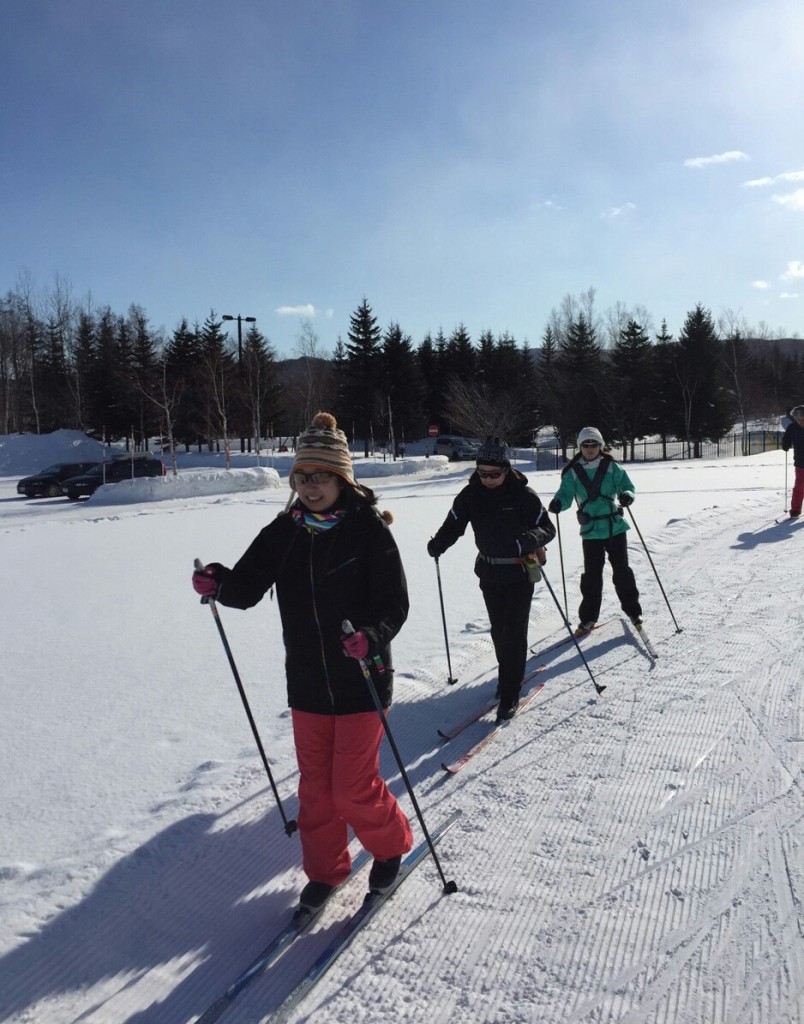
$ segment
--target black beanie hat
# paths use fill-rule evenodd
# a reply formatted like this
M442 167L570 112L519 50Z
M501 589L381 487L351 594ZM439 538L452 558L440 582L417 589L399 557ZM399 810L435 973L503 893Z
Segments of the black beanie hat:
M490 465L505 468L510 468L510 453L505 443L498 438L493 438L489 436L480 447L476 459L476 464Z

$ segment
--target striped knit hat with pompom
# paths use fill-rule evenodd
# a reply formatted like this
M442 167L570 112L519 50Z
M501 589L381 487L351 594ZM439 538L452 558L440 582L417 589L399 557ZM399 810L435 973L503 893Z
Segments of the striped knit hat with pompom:
M338 427L334 416L326 412L319 412L314 417L311 424L300 435L296 452L289 476L290 486L294 487L293 475L296 470L307 473L319 471L328 471L336 474L349 484L355 486L352 461L346 436Z

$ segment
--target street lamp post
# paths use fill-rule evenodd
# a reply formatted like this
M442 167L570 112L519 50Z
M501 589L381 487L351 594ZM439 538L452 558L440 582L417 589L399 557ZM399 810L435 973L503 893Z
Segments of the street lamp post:
M250 316L244 317L238 314L237 316L229 315L221 315L222 321L237 321L238 346L238 375L242 387L242 322L255 323L257 318ZM240 439L241 447L241 453L245 451L245 438L241 435ZM249 440L249 451L251 446Z
M238 337L238 365L242 365L242 322L251 323L255 323L257 318L248 316L243 318L241 315L234 316L230 315L222 315L221 319L224 321L237 321Z

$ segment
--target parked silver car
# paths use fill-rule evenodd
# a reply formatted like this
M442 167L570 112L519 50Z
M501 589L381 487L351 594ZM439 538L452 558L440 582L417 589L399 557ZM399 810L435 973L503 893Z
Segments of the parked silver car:
M474 461L478 455L479 445L475 440L461 436L451 435L441 435L436 438L434 449L435 454L447 456L452 461L469 460Z

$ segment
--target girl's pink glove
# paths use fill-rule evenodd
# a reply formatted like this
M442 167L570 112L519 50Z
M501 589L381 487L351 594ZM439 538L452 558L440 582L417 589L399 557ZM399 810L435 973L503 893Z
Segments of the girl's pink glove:
M217 593L218 587L214 568L207 567L202 570L197 570L193 573L192 580L192 584L196 593L205 598L210 598L214 599Z
M349 657L359 660L365 659L369 652L369 640L363 632L358 631L354 633L342 635L342 641L344 653Z

